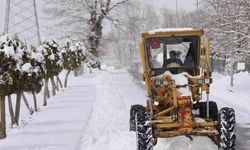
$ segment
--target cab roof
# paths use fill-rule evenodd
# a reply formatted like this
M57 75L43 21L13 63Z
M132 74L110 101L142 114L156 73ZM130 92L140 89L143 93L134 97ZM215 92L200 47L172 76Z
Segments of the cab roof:
M142 37L145 38L159 37L163 37L180 36L189 36L196 35L200 36L204 35L204 31L202 29L190 28L159 28L161 29L150 30L152 31L142 33Z

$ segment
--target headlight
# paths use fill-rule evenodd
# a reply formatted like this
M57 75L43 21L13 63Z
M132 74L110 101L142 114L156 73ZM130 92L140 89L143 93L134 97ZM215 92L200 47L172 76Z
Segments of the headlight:
M154 105L158 106L160 104L158 103L160 102L156 101L155 100Z
M169 83L165 80L160 78L156 78L158 79L155 79L155 84L158 85L163 85L167 86L168 84Z
M210 83L210 79L205 79L205 83L208 84Z
M203 84L203 79L198 79L198 84Z
M211 79L207 78L205 79L198 79L198 84L205 84L203 83L208 84L212 83Z

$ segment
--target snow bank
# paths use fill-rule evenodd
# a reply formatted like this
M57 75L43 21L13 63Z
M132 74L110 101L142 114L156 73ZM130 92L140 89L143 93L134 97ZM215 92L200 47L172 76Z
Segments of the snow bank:
M128 131L128 127L129 113L126 107L126 102L124 101L124 97L119 93L123 92L119 88L115 88L116 84L112 82L112 77L107 73L102 73L99 78L97 90L96 102L93 108L93 112L87 126L85 135L82 141L82 150L99 150L103 149L112 150L131 150L136 149L135 145L136 145L135 137L133 133Z
M214 82L211 86L211 100L218 102L219 107L225 107L225 106L234 108L236 110L237 122L238 123L249 123L249 120L245 117L249 118L250 106L250 102L249 98L250 94L249 95L250 76L248 72L242 72L235 75L234 76L234 85L232 88L230 85L230 76L224 76L217 73L213 73L213 78Z

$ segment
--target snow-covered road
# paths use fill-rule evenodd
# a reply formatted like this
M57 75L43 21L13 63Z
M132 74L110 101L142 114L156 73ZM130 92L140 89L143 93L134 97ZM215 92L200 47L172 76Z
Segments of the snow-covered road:
M97 100L93 108L93 113L91 117L84 136L82 140L82 146L81 146L83 150L103 150L101 149L110 150L136 150L136 137L135 133L129 131L129 113L130 105L135 104L141 104L145 105L147 97L145 97L145 91L142 87L137 85L138 81L132 77L132 76L128 71L124 70L110 70L101 74L102 78L100 83L98 86L101 91L97 93ZM158 150L201 150L201 146L203 150L217 150L217 146L207 137L194 137L193 141L186 137L182 136L178 137L166 139L160 139L157 146L153 149Z
M37 113L32 117L31 122L25 125L20 128L13 129L8 132L8 137L4 140L0 140L0 150L76 150L80 149L80 145L82 134L89 119L90 113L91 115L92 106L95 101L96 97L96 85L95 83L96 75L86 75L79 77L75 78L71 77L68 88L64 91L49 99L49 105L45 107L41 107L41 111Z
M114 70L106 67L106 70L92 74L87 74L76 78L70 77L69 88L48 100L51 103L46 107L41 107L41 111L32 116L28 123L18 128L8 130L8 135L7 139L0 141L0 150L91 150L136 150L136 141L135 133L129 132L129 113L130 105L135 104L145 104L146 98L142 83L137 80L126 70ZM246 84L250 84L250 77L245 74L243 78L248 78L244 83L238 84L233 88L228 87L225 83L224 77L217 75L214 76L215 83L212 87L211 100L217 100L219 107L225 106L234 107L236 111L238 127L237 132L237 150L245 150L250 149L250 119L249 115L250 111L248 107L250 103L242 99L250 95L246 89L240 89ZM193 141L183 136L165 139L160 139L154 150L217 150L217 146L207 137L194 137Z

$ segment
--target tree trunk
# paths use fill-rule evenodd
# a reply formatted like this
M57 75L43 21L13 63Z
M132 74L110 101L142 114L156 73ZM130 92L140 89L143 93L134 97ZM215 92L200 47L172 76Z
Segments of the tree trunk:
M37 102L36 95L34 91L32 92L34 103L34 111L37 112L38 111Z
M11 95L8 95L8 101L9 111L11 119L11 125L12 125L16 124L15 119L13 108L13 107L11 99Z
M81 65L79 68L80 72L79 70L79 75L82 75L84 72L84 65Z
M19 118L20 112L21 98L21 92L17 91L19 92L16 92L16 103L15 116L15 120L17 125L19 125Z
M59 82L57 78L59 76L56 76L56 90L59 91Z
M26 106L30 112L31 116L34 112L34 111L30 106L25 95L24 96L24 92L21 92L21 95Z
M64 86L66 89L67 85L68 77L71 71L72 70L68 70L68 71L65 78Z
M75 77L79 76L80 72L80 68L78 67L74 69L74 75Z
M47 84L46 88L47 94L46 92L47 95L48 100L50 98L49 85L48 86L49 82L49 77L46 82L46 86Z
M91 75L92 72L91 67L87 67L89 68L89 72Z
M231 71L230 78L230 84L232 88L234 85L234 63L231 64L230 73Z
M59 77L60 76L56 76L57 80L57 83L59 83L60 87L63 88L62 83ZM59 90L59 85L58 88Z
M230 84L232 88L234 85L234 75L232 73L230 76Z
M0 95L0 114L1 112L0 117L1 117L0 124L0 139L4 139L6 136L6 120L5 115L6 117L5 110L5 97L4 95Z
M55 96L56 94L56 86L54 78L54 76L51 78L50 78L52 89L52 95Z
M48 79L45 78L44 92L44 101L43 106L46 106L47 104L47 91L48 93L47 89L48 83Z

